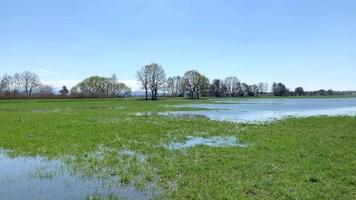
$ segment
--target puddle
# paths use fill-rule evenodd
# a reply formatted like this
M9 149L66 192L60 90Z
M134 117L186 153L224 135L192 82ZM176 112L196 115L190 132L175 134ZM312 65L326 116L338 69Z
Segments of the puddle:
M105 178L101 178L93 176L86 176L82 174L73 172L70 167L69 167L59 160L48 160L42 157L10 157L4 152L0 150L0 198L5 200L20 199L84 199L96 197L107 198L113 197L123 199L150 199L154 196L152 190L138 190L135 186L127 185L121 185L119 176L110 176ZM132 154L134 153L128 150L122 153L128 154Z
M233 101L237 103L221 104L225 101L218 101L221 103L213 104L200 104L184 105L184 107L199 108L205 109L206 110L194 111L180 111L166 112L166 116L184 116L189 115L204 116L214 120L238 122L248 123L265 122L283 119L287 117L305 117L326 115L327 116L340 116L338 115L356 116L356 98L342 98L340 99L332 98L326 99L255 99L239 101Z
M242 148L249 146L246 144L242 144L236 137L232 136L227 137L219 136L211 137L207 138L199 137L191 137L191 136L183 143L172 143L165 146L169 149L180 149L189 148L201 145L203 145L211 147L244 147Z

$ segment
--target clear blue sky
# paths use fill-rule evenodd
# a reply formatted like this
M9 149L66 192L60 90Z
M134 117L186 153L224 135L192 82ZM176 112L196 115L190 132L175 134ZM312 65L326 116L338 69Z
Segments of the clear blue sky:
M188 69L197 69L210 78L223 78L233 75L237 76L240 80L248 83L281 81L291 88L301 85L306 89L356 89L356 0L350 0L221 0L100 0L0 0L0 74L20 72L28 70L38 73L43 81L57 87L63 84L71 85L91 75L109 76L115 72L119 79L127 83L136 90L135 72L139 67L152 62L157 62L163 65L168 76L181 75Z

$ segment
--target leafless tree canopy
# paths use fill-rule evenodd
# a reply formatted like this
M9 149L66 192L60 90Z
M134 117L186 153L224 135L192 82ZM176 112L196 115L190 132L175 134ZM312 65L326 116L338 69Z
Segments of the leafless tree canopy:
M148 90L150 90L151 94L151 99L153 100L157 100L157 95L159 90L164 88L166 81L166 77L165 72L161 65L160 65L156 63L151 63L151 64L143 66L137 73L137 78L141 86L145 91L146 96L146 100L148 100Z
M145 66L144 66L138 71L137 72L136 77L138 81L141 86L141 88L145 90L145 99L148 100L148 89L149 79L148 75L149 77L148 68Z
M229 96L233 97L238 96L240 96L241 84L237 77L231 76L229 77L227 77L224 81L225 86L229 95Z
M28 71L24 71L20 76L20 84L24 87L24 91L26 95L31 96L32 92L40 86L40 80L37 74Z
M166 83L167 90L170 96L178 96L183 97L184 95L184 84L183 77L179 76L175 76L173 77L169 77L167 80L167 85Z
M268 84L266 83L261 82L257 84L259 92L262 94L264 94L268 92Z
M40 94L42 90L41 89L42 84L41 86L40 80L37 74L27 71L24 72L20 74L17 73L12 76L5 74L0 80L0 92L2 96L16 97L25 96L35 96ZM47 86L47 91L48 89L51 86Z

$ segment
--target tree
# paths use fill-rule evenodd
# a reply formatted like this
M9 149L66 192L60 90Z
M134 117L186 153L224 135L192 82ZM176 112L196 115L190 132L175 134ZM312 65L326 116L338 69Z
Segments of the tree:
M115 91L112 96L112 97L116 96L121 97L127 97L131 96L131 88L130 88L123 83L115 83L114 87L114 91Z
M148 72L148 68L145 66L144 66L138 71L137 72L136 76L138 81L142 88L143 89L145 90L145 99L148 100L148 85L149 81L148 74L149 76Z
M153 63L145 66L146 70L145 70L148 74L148 88L150 89L151 93L151 100L157 100L157 94L160 89L162 89L166 81L166 78L164 70L161 65L160 65L156 63Z
M63 86L61 90L59 90L59 92L61 95L62 96L67 96L69 92L69 91L66 86Z
M116 74L112 74L111 78L109 78L107 86L107 96L111 96L112 97L116 96L116 89L118 80Z
M196 89L198 82L198 76L200 76L200 74L199 72L195 70L193 70L185 72L183 79L184 79L184 83L186 91L188 92L191 99L193 99L195 97Z
M327 95L327 91L323 89L319 89L321 90L316 91L317 95L323 96Z
M11 88L10 89L11 85L11 81L12 77L6 74L0 79L0 93L5 94L9 92L10 92Z
M40 86L40 81L38 75L34 73L28 71L24 71L26 72L21 73L20 78L22 86L23 86L25 95L31 96L32 92L37 88Z
M191 70L186 72L185 73L183 78L184 82L184 87L188 94L191 99L197 98L198 100L202 94L207 93L207 91L209 87L209 79L195 70Z
M289 93L289 91L283 83L275 83L275 81L272 85L272 91L275 96L287 96Z
M300 96L304 95L304 91L303 87L298 87L296 88L295 89L295 95Z
M210 86L211 95L216 97L220 97L224 96L227 91L227 88L222 80L218 79L214 79L212 82L212 84Z
M79 97L83 95L81 92L81 90L80 90L78 85L77 85L73 87L72 87L70 91L70 95L74 97Z
M241 92L240 89L241 91L241 86L240 81L236 78L238 77L230 76L232 77L228 77L224 80L224 84L228 93L231 97L239 96Z
M335 92L331 89L328 89L327 91L327 95L333 95L334 93Z
M175 86L174 79L173 77L169 77L167 80L166 86L167 92L170 94L168 95L175 96L176 94L176 90Z
M54 95L53 90L53 88L51 86L43 84L40 84L38 88L38 95L43 98L45 97L49 97Z
M205 76L201 74L199 78L196 92L197 99L201 98L199 97L202 96L206 96L208 95L209 85L209 79Z
M93 76L84 80L71 89L71 94L77 96L99 97L114 97L118 96L123 97L131 95L131 91L125 84L116 82L113 81L112 76L111 78L95 76Z
M250 89L249 85L245 83L241 83L241 91L240 95L243 96L250 96Z
M248 92L249 96L258 96L256 95L260 92L259 91L257 84L252 84L254 85L250 85L249 88Z
M258 89L259 93L263 94L267 93L268 89L268 84L266 83L261 82L257 84Z
M146 65L141 68L141 70L137 71L136 77L142 88L143 89L145 90L145 96L147 101L148 99L148 89L152 90L151 91L151 99L156 101L157 97L157 91L163 87L166 80L165 79L165 73L161 65L155 64L157 63L151 63L153 64Z

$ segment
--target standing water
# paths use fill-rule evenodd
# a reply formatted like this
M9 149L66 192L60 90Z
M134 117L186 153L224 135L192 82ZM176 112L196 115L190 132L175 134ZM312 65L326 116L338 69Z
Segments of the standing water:
M329 116L344 115L356 116L356 98L305 98L301 99L297 98L295 99L289 98L291 99L252 99L237 101L215 101L215 104L199 104L185 105L182 107L191 107L198 108L211 109L213 110L189 111L180 111L164 113L170 115L198 115L207 117L214 120L223 120L237 122L261 122L282 119L286 117L303 117L325 115Z
M48 160L42 157L17 157L13 158L8 156L5 152L0 151L0 200L26 199L28 200L35 199L93 199L94 197L98 197L106 199L112 197L118 197L121 199L148 199L152 196L150 192L137 190L134 186L123 186L120 184L119 177L114 177L107 179L102 179L95 177L90 177L72 173L68 166L58 160Z

